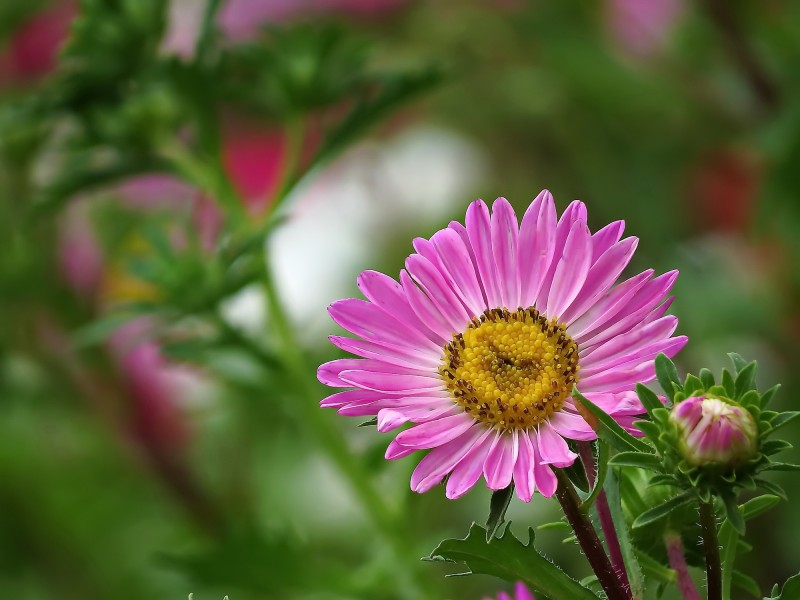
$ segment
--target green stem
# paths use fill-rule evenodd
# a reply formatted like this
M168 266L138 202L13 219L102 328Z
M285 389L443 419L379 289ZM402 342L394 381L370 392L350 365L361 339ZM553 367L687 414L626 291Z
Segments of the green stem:
M707 578L708 600L722 600L722 576L719 543L717 533L716 516L713 501L706 502L701 501L699 505L700 520L703 537L703 543L705 554Z
M296 186L300 178L300 173L299 169L305 145L305 127L303 121L298 117L294 117L289 120L285 129L286 133L286 145L284 150L285 162L282 172L282 178L275 194L268 206L264 217L264 221L268 220L269 216L277 213L282 206L289 194Z
M312 380L313 376L290 324L279 297L268 265L266 265L264 283L270 318L276 329L282 345L281 357L292 381L298 385L298 392L303 399L295 405L302 419L316 441L322 445L326 454L344 477L351 490L361 503L369 517L402 564L410 564L409 557L413 550L406 540L393 511L388 508L383 498L371 484L371 475L363 467L362 463L354 458L344 439L324 412L318 407L319 391ZM425 597L413 581L405 581L409 597Z
M580 500L566 474L561 469L555 469L558 480L556 495L585 555L601 586L605 592L608 600L629 600L629 596L626 592L606 553L594 527L586 515L580 509Z

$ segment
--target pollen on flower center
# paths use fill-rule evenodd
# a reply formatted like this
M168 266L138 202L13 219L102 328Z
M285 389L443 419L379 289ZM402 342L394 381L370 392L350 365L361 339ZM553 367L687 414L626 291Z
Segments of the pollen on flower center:
M566 332L565 326L548 320L534 308L511 310L503 308L487 310L472 321L464 332L456 334L444 348L443 364L439 369L439 373L458 404L475 419L489 426L507 430L522 430L534 427L561 409L578 379L578 347Z

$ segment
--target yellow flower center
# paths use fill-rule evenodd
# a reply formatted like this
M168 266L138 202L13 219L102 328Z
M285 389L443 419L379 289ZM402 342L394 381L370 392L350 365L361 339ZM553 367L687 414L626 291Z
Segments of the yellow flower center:
M491 427L507 430L522 430L534 427L561 409L578 379L578 346L567 333L565 326L554 321L548 321L534 307L512 311L502 308L487 310L472 321L464 332L456 334L444 348L443 362L438 372L457 403L476 420Z

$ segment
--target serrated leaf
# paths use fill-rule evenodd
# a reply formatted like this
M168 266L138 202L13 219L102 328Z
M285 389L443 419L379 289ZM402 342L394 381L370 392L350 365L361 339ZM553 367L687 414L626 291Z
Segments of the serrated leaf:
M586 512L593 504L603 489L608 471L609 461L609 447L604 441L598 440L597 472L592 490L588 497L581 502L580 511Z
M631 587L631 591L634 598L641 598L644 592L644 577L630 536L630 532L622 510L619 480L614 470L609 468L605 487L607 503L620 547Z
M673 398L676 391L680 391L682 388L675 365L665 354L661 353L655 357L655 365L656 375L658 382L669 398Z
M637 517L632 526L634 529L646 526L668 516L670 512L687 504L694 499L694 495L692 491L686 491L676 496L657 506L646 511Z
M738 399L746 392L755 389L755 381L757 368L757 364L755 361L746 365L737 375L734 383L735 389L735 393L734 397Z
M431 553L429 560L438 561L449 561L466 564L472 574L483 574L495 576L510 582L522 580L535 592L557 600L597 600L597 596L558 568L555 564L538 552L533 546L534 536L533 528L529 529L529 540L527 544L522 543L506 530L504 536L495 538L491 544L486 544L486 530L473 522L466 539L445 539Z
M626 431L609 415L582 395L581 393L576 390L572 393L576 399L597 421L598 430L598 435L611 445L619 450L626 451L652 452L653 450L649 445L636 438Z
M627 451L618 453L611 458L610 465L615 466L626 466L640 468L653 471L659 471L662 465L660 457L654 454L637 452L629 452Z
M514 488L513 483L501 490L493 491L490 501L490 510L486 525L486 539L487 543L491 542L502 525L505 521L505 514L513 496Z

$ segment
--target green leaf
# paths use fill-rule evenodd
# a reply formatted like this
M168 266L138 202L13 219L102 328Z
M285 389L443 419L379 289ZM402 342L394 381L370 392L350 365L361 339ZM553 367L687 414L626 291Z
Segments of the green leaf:
M490 502L490 510L486 525L486 542L489 543L495 536L497 532L504 522L505 514L508 507L513 496L514 488L514 484L513 483L501 490L493 491Z
M688 397L692 396L697 392L703 391L705 387L703 383L699 378L692 374L687 374L683 390L684 394Z
M581 405L593 416L597 419L598 435L612 446L621 451L627 451L652 452L653 450L649 445L636 438L626 431L609 415L582 395L581 393L576 390L572 394Z
M745 392L755 389L755 380L757 367L757 363L754 361L747 365L744 369L740 370L736 377L734 384L735 390L734 398L740 398Z
M668 516L670 512L687 504L695 498L692 490L688 490L659 505L646 511L637 517L632 526L635 529L645 526Z
M800 598L800 573L789 578L784 585L782 591L778 594L778 586L775 585L770 596L763 599L766 600L795 600Z
M662 466L661 458L655 454L636 452L631 452L627 451L618 453L611 458L610 463L613 466L626 466L640 468L653 471L660 471Z
M739 506L743 519L748 520L754 518L769 510L781 501L777 495L765 494L751 499Z
M377 417L373 417L375 418L370 419L359 424L358 427L366 427L377 426L378 421Z
M580 509L585 513L592 505L601 492L602 492L608 470L609 462L608 458L609 454L609 448L607 444L601 440L598 440L597 474L595 478L594 486L588 497L581 502Z
M620 482L614 469L609 469L605 487L608 505L623 557L634 598L641 598L644 592L644 576L637 557L636 551L631 540L630 531L622 510L620 488Z
M722 595L724 600L731 600L731 592L733 577L735 560L738 549L739 534L728 518L723 523L719 531L718 540L721 546L722 588Z
M761 449L762 453L769 455L773 455L785 450L792 449L793 445L789 442L785 440L779 439L774 440L769 440L763 443L762 444Z
M473 522L467 537L463 539L448 539L441 542L428 558L432 561L448 561L466 564L469 570L468 574L488 574L511 582L522 580L536 593L544 595L554 600L597 600L597 596L568 575L534 548L534 530L529 528L529 540L527 544L523 544L507 531L503 536L495 538L491 544L486 543L486 530Z
M764 467L759 470L765 471L767 470L778 471L800 471L800 465L796 464L787 463L781 462L770 462Z
M676 571L661 564L661 563L644 552L636 549L636 557L644 575L652 578L660 582L671 584L677 581L677 575Z
M736 532L740 535L745 535L745 521L739 509L735 496L727 493L723 498L727 519Z
M675 365L665 354L661 353L655 357L655 369L658 382L669 398L673 398L676 391L680 391L682 388Z
M636 391L639 398L651 419L653 418L653 411L664 407L664 406L656 394L651 390L642 384L636 384Z
M761 595L760 587L754 579L737 570L734 570L732 580L733 585L755 597L757 597Z
M758 477L755 481L758 486L768 492L777 496L783 500L788 502L788 497L783 487L770 481Z
M573 485L583 492L588 493L591 488L583 463L577 459L569 466L561 469L566 473Z

